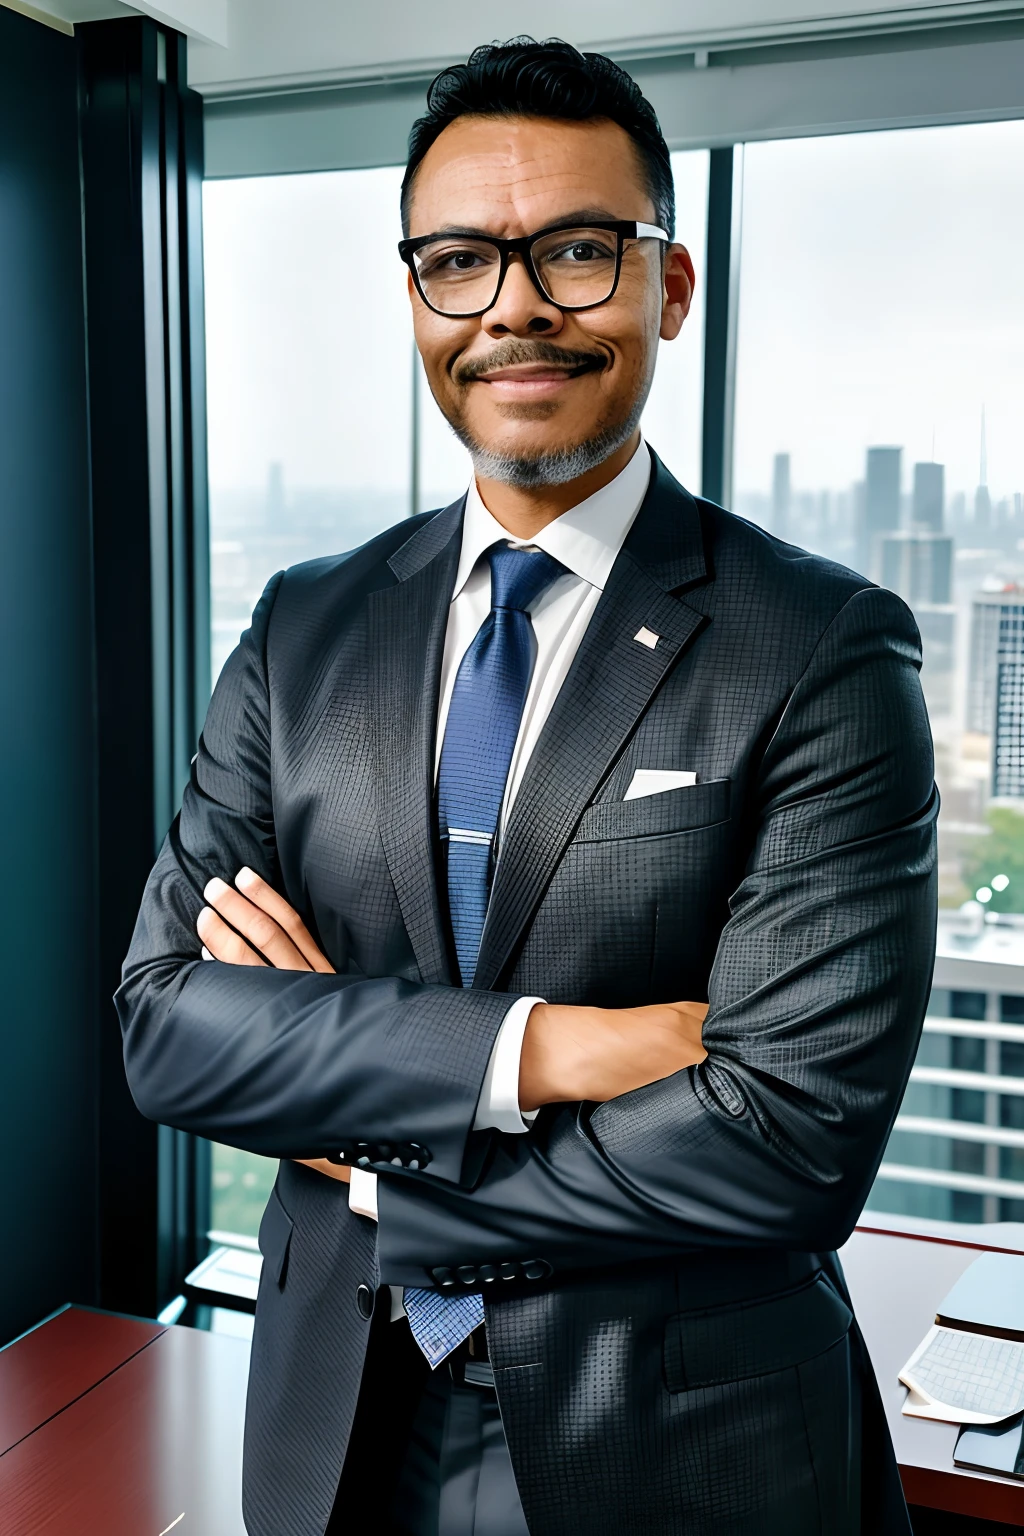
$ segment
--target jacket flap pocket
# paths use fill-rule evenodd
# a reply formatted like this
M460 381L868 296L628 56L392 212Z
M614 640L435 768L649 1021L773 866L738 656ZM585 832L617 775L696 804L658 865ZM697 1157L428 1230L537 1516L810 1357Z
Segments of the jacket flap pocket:
M844 1337L852 1322L852 1313L821 1273L796 1289L753 1303L675 1314L666 1325L664 1352L665 1381L669 1391L682 1391L728 1383L794 1366L821 1354Z
M289 1249L294 1224L280 1200L275 1188L271 1194L260 1224L258 1239L259 1248L264 1258L265 1266L280 1288L284 1285Z
M695 829L726 820L729 814L730 779L715 779L625 801L599 801L584 812L574 839L576 843L668 834Z

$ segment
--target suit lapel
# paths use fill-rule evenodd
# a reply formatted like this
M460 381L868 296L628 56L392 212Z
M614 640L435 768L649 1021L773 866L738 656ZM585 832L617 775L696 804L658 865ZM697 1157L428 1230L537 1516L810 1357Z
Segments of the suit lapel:
M459 501L427 522L388 561L397 583L370 594L368 601L368 640L371 680L370 728L373 736L380 833L402 915L423 981L442 985L450 980L435 874L436 837L433 822L433 758L440 674L448 612L460 553L463 503Z
M670 593L676 588L695 585L706 577L697 506L655 459L650 487L533 753L511 813L501 849L473 986L491 988L499 981L532 917L580 819L670 669L707 620L702 613ZM635 639L642 628L659 637L653 649Z

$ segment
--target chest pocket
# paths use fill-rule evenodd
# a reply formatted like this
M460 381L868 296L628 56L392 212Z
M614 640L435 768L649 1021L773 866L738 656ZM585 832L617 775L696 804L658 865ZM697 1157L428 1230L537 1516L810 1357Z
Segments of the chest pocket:
M711 826L729 819L731 781L724 777L626 801L602 801L590 806L584 813L573 841L577 844L635 838L665 836Z

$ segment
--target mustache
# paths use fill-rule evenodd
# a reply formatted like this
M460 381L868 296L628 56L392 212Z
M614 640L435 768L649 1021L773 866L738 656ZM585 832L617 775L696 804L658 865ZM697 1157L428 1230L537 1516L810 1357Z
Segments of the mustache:
M603 352L559 347L548 341L540 340L527 341L517 338L510 338L497 344L493 350L484 357L469 360L453 368L453 378L457 384L466 385L497 370L516 365L538 363L551 365L566 370L574 375L602 369L607 366L608 359Z

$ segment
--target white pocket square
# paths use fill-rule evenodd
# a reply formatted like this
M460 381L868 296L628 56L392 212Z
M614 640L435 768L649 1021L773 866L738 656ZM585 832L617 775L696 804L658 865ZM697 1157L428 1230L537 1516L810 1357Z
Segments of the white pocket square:
M674 770L640 769L635 772L623 798L626 801L658 794L679 788L693 786L697 781L697 775L694 771Z

